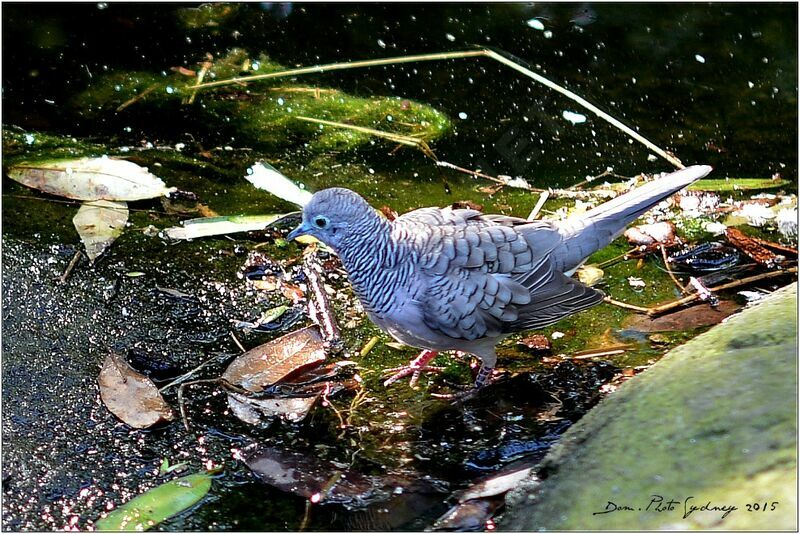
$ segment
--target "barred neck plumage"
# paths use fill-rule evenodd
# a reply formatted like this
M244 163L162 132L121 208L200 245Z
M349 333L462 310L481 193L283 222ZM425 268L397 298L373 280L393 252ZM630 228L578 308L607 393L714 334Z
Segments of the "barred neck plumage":
M396 302L396 297L399 289L406 287L413 272L412 265L405 253L405 247L392 237L392 223L375 214L356 227L349 227L347 238L343 240L337 252L341 259L351 282L366 311L381 316L387 313Z

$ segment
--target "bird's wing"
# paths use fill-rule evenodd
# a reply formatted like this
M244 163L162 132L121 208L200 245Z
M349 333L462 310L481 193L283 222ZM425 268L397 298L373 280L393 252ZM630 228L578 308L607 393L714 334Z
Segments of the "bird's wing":
M472 340L546 325L597 302L603 295L555 271L550 260L550 253L560 242L560 235L550 224L497 215L485 216L474 210L461 210L426 208L402 216L395 221L396 237L410 243L419 256L420 282L424 287L417 299L427 326L454 338Z

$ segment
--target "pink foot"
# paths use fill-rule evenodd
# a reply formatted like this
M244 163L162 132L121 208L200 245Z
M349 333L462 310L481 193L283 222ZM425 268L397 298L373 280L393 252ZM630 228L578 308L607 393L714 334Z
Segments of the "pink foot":
M428 367L428 363L438 355L438 351L427 350L423 350L418 357L411 361L407 366L385 370L389 373L395 373L384 382L384 386L388 386L406 376L411 375L410 386L414 387L418 381L422 371L437 371L440 369Z

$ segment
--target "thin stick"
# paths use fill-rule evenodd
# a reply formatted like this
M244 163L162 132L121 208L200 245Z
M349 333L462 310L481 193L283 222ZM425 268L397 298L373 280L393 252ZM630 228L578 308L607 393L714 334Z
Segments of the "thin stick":
M235 343L242 353L246 352L246 350L238 339L232 331L229 332L229 333Z
M614 349L608 350L588 353L573 356L569 359L577 360L588 359L605 356L611 356L621 354L625 352L625 349Z
M798 267L792 268L780 271L773 271L733 281L729 283L709 288L710 292L717 292L768 279L795 273L797 273ZM673 309L694 301L701 297L697 292L693 294L678 300L661 305L649 308L646 313L652 317L662 314Z
M356 131L388 139L397 143L418 148L426 155L437 161L437 158L427 143L423 140L412 137L354 125L302 116L296 116L295 118L303 121L326 125L334 127Z
M288 70L277 72L238 77L199 84L189 87L194 91L210 88L247 82L308 74L367 67L427 61L433 61L474 57L488 57L517 71L554 90L574 101L633 138L680 169L686 168L677 157L663 150L641 135L618 120L578 95L521 65L489 49L431 54L427 54L330 64Z
M622 254L600 263L596 266L601 269L611 265L619 261L624 259L628 259L629 255L640 250L639 245Z
M456 52L416 55L341 63L337 63L300 68L270 73L238 77L195 85L190 88L197 90L246 82L286 77L348 69L428 61L433 61L485 56L485 50L473 50Z
M312 504L310 500L307 500L305 504L305 509L303 517L297 531L305 531L308 526L310 520L311 506Z
M145 89L139 94L126 101L116 108L116 112L120 112L122 111L131 105L146 97L150 93L156 89L161 85L159 84L153 84Z
M605 297L604 302L626 309L629 309L641 313L647 314L650 310L650 308L643 307L625 303L623 302L614 300L609 297Z
M365 345L360 352L360 357L365 357L375 346L379 341L380 338L377 336L373 336Z
M191 377L204 367L216 360L220 356L218 355L213 356L199 365L193 369L185 373L169 383L159 389L159 393L163 393L165 391L169 388L186 380ZM209 378L204 380L210 380Z
M537 203L529 215L527 219L528 221L532 221L536 219L539 215L542 208L544 204L547 200L550 194L548 191L543 191L539 196Z
M502 185L506 185L506 181L499 178L495 177L476 171L457 166L451 163L443 161L437 161L436 165L439 166L452 169L463 173L471 175L475 177L480 177L494 182Z
M652 307L643 307L629 304L606 297L604 298L604 302L623 308L628 309L654 317L663 313L690 303L700 298L699 293L694 293L686 297L660 305ZM715 292L722 291L764 280L786 275L797 273L799 268L794 267L789 269L764 273L741 279L717 286L708 288L711 293Z
M334 94L340 92L335 89L323 89L316 87L272 87L267 90L274 92L297 93L310 93L314 94L315 98L320 98L322 94Z
M208 72L213 65L210 55L208 60L203 62L201 68L198 73L196 80L197 80L196 84L201 84L205 77ZM197 90L193 89L189 98L187 102L189 104L193 104L195 100L197 94Z
M60 283L65 284L70 275L73 270L77 264L82 254L82 250L78 249L69 263L64 272L59 278Z
M179 386L177 395L180 412L183 424L187 432L192 432L188 421L184 398L184 388L193 385L204 383L211 383L220 384L220 379L216 378L214 379L201 379L183 383Z
M569 98L619 129L665 159L679 169L686 168L677 157L663 150L618 120L578 95L521 65L489 49L484 49L485 55L523 74Z
M678 288L679 288L682 294L686 292L686 288L677 278L670 268L669 263L666 252L666 249L663 244L660 244L659 247L661 251L666 271Z

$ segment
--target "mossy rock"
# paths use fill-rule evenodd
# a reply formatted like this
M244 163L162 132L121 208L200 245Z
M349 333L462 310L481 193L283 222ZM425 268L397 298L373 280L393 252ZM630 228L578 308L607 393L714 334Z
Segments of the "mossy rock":
M746 310L673 351L645 373L630 380L573 426L543 462L540 481L531 481L508 495L509 508L499 527L510 530L653 530L658 529L797 530L797 284L792 284L752 309ZM687 511L708 504L721 509ZM723 507L737 507L727 513ZM652 503L659 495L661 503Z

